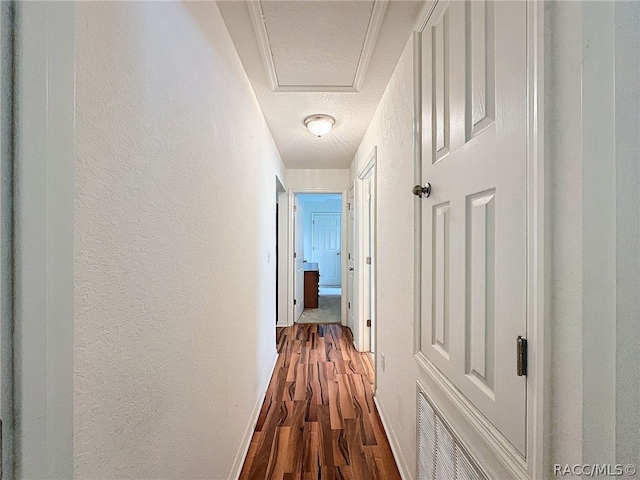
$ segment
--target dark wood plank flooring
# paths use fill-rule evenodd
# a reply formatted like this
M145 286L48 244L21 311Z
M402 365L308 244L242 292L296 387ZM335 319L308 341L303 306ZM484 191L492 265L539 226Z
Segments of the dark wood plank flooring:
M401 479L373 399L373 368L368 354L361 354L355 350L350 330L339 325L317 324L300 324L278 330L277 336L279 357L261 410L240 479L260 480L264 479L283 480L340 480Z

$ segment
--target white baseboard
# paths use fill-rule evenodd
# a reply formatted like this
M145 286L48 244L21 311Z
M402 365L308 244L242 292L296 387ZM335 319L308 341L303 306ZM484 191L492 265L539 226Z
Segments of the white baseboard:
M389 424L386 412L376 396L373 397L383 426L391 447L392 453L398 467L402 480L412 480L413 478L412 470L406 463L403 457L399 453L399 444L394 430L389 428Z
M271 373L268 377L265 385L260 390L261 393L258 397L251 414L248 424L246 428L238 451L228 478L238 480L251 443L251 441L265 396L278 359L279 354L277 352L272 363Z
M277 328L283 328L288 326L288 324L286 323L282 324L278 323L276 325Z

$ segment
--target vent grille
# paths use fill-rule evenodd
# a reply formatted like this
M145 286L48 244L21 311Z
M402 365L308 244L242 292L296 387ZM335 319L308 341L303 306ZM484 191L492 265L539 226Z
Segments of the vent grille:
M431 404L423 392L418 392L418 480L485 480L484 476L441 417Z

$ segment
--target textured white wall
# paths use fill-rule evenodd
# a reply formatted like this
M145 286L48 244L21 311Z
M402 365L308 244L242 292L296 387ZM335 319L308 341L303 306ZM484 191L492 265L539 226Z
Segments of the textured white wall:
M287 186L290 190L296 191L315 190L336 193L342 192L348 188L349 184L349 169L288 169L286 174Z
M415 394L416 364L413 358L414 232L413 216L414 200L411 190L413 183L413 154L412 123L413 96L412 77L412 44L409 40L369 127L360 146L351 171L356 172L366 163L373 148L377 146L377 352L386 356L386 370L377 369L377 399L383 410L391 431L387 432L395 443L396 451L406 473L413 474L415 467L415 441L416 399Z
M275 175L283 176L283 165L215 2L85 3L76 5L75 328L74 366L75 474L78 478L228 478L239 455L252 411L261 400L275 357Z

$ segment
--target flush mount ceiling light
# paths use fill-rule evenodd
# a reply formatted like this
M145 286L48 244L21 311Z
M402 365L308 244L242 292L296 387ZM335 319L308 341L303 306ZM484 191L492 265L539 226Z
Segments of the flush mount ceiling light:
M332 128L335 123L335 119L329 115L319 114L311 115L304 119L304 123L310 133L319 137L329 132Z

